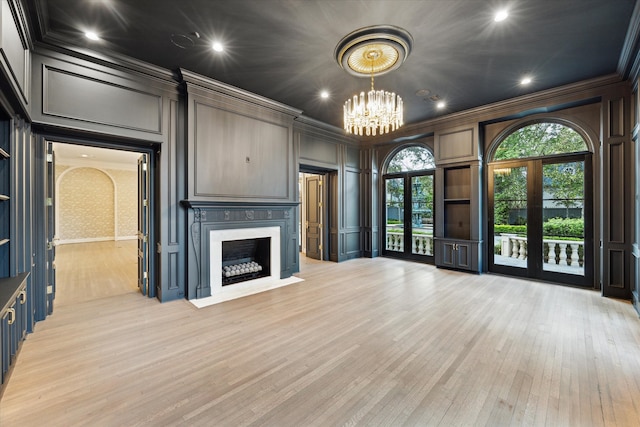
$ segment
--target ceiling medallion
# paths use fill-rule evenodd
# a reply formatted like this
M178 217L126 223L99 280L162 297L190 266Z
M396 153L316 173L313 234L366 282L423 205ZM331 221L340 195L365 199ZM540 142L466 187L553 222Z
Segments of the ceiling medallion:
M381 75L397 69L404 61L411 51L413 40L411 36L407 31L395 26L383 25L362 28L351 33L344 37L335 48L334 55L338 64L350 74L359 77L371 77L371 88L366 95L364 91L348 100L344 103L344 129L349 133L360 135L374 136L396 130L403 125L403 103L401 97L392 92L381 90L376 91L374 87L374 75Z

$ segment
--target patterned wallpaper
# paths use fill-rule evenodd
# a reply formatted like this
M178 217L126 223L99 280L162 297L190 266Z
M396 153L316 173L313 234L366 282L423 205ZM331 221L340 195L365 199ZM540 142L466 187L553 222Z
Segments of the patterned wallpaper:
M137 232L137 172L128 170L100 169L89 167L72 168L68 166L56 165L56 176L58 184L57 205L57 236L60 241L73 240L89 241L94 239L99 240L135 236Z
M112 176L116 183L117 189L117 223L118 227L117 232L117 236L133 236L137 234L138 209L137 208L138 198L137 171L115 170L106 170Z

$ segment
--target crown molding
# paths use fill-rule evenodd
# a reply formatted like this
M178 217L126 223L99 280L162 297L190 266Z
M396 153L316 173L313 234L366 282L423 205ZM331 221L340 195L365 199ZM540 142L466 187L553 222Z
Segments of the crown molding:
M360 140L365 143L383 144L388 143L390 138L397 141L421 137L440 129L463 123L473 122L477 123L490 121L498 118L521 114L528 111L546 109L561 104L566 104L600 96L602 92L601 88L625 82L619 74L615 73L587 80L532 93L509 99L446 115L420 122L406 125L394 134L381 136L374 138Z
M640 0L636 0L634 8L630 20L625 39L620 56L617 69L617 73L625 79L637 77L640 71Z
M221 93L228 96L253 103L291 116L297 117L302 114L302 110L297 109L287 105L239 88L182 68L178 69L178 80L189 85L194 85L203 89Z

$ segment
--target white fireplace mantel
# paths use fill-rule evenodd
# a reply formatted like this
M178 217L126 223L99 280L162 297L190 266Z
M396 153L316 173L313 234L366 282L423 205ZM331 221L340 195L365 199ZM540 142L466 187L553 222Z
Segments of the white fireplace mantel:
M281 248L280 227L274 226L272 227L263 227L211 230L209 234L210 254L209 266L210 270L210 282L211 296L190 300L197 308L261 292L294 283L303 280L293 276L286 279L280 279L281 269ZM270 274L271 275L222 287L222 243L228 241L252 239L270 238Z

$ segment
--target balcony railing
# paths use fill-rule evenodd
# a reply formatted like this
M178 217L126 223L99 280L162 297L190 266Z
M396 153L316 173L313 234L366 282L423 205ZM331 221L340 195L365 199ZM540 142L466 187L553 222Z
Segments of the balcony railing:
M584 241L562 240L543 239L544 261L547 264L580 268L583 266L584 260ZM501 256L522 260L526 260L528 255L528 247L527 238L511 234L504 233L500 236L501 250Z
M432 256L433 254L433 236L421 234L414 234L411 239L412 253L421 255ZM404 233L402 232L393 232L387 231L386 236L386 249L392 251L403 252L405 244Z

